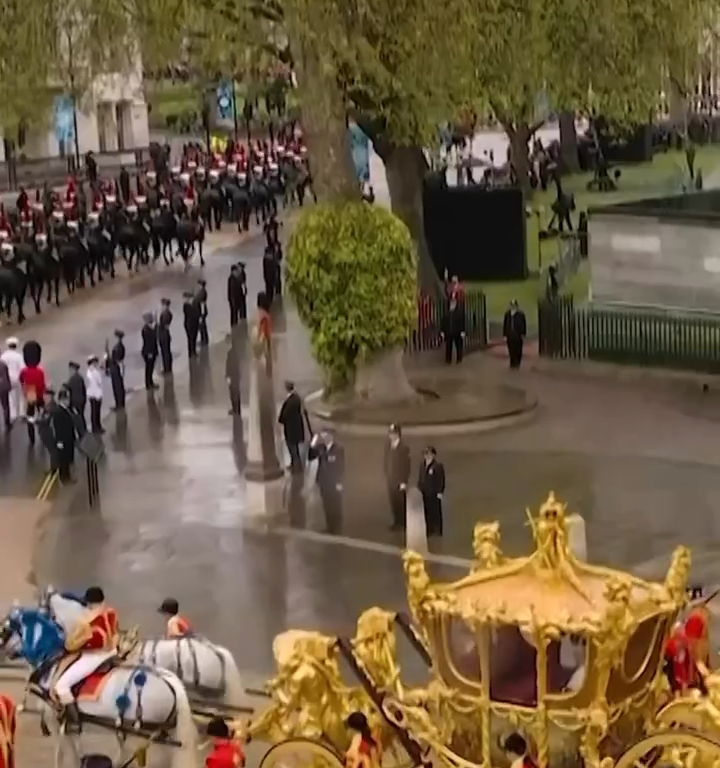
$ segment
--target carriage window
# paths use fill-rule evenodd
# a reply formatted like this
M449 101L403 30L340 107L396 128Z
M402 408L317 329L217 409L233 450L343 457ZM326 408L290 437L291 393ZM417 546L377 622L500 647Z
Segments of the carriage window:
M472 628L456 617L451 617L447 622L446 634L450 659L457 673L464 678L473 682L480 681L480 661L476 635Z
M493 633L493 640L490 651L491 680L490 685L492 700L524 706L535 706L537 698L536 650L530 638L522 633L518 627L513 625L504 625L496 628Z
M579 636L566 634L558 641L551 642L547 649L547 685L549 694L575 693L582 689L585 681L587 661L587 641Z

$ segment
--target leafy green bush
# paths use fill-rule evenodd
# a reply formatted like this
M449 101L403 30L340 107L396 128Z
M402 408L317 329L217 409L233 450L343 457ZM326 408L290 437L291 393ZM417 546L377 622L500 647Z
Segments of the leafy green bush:
M416 253L410 234L404 223L385 209L362 202L354 203L316 205L303 213L291 236L288 249L286 282L303 321L310 329L315 357L326 373L328 389L334 391L350 383L357 366L370 363L375 354L404 343L417 314Z

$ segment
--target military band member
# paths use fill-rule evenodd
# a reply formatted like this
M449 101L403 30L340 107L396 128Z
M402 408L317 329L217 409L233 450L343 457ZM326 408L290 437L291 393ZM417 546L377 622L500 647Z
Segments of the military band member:
M114 609L106 604L103 590L99 587L94 586L87 589L84 599L87 610L86 616L66 638L66 650L70 653L77 653L78 657L59 678L55 686L55 694L60 704L65 707L68 720L77 727L79 726L79 715L72 688L84 680L102 665L116 655L119 637L117 615Z
M198 280L199 288L196 294L196 300L198 307L198 320L199 340L201 346L208 346L209 342L209 336L207 324L208 310L207 302L208 296L206 287L207 283L204 279Z
M168 298L163 298L161 302L162 306L158 322L158 342L162 363L162 371L164 375L168 375L172 374L172 367L173 359L171 347L171 334L170 327L173 319L173 315L170 308L171 302Z
M443 464L437 461L437 452L433 446L427 446L423 453L423 461L420 466L418 481L418 488L422 494L426 531L426 535L430 537L436 535L443 536L443 517L442 502L445 489L445 472Z
M166 598L162 603L159 609L160 614L167 617L165 638L169 639L192 636L193 632L192 624L184 617L179 614L179 604L176 598Z
M126 352L123 340L124 334L123 330L115 329L116 342L107 355L107 374L110 376L113 395L115 403L115 410L120 411L125 409L126 392L124 383L125 363Z

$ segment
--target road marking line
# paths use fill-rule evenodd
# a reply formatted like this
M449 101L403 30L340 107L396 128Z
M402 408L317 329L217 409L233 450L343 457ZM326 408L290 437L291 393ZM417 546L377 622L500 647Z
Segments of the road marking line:
M285 526L271 527L268 532L287 537L303 539L311 541L367 551L371 551L390 556L401 557L406 548L373 541L325 533L305 529L291 528ZM448 566L466 569L474 565L473 561L455 556L430 553L422 555L426 561Z

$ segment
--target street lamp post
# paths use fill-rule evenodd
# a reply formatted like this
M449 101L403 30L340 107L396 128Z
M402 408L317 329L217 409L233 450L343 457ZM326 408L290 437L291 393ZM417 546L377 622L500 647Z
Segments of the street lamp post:
M66 31L68 46L69 75L73 114L73 128L74 138L75 160L76 165L75 172L78 173L80 168L80 155L78 129L77 110L77 97L75 84L74 67L72 36L70 30Z

